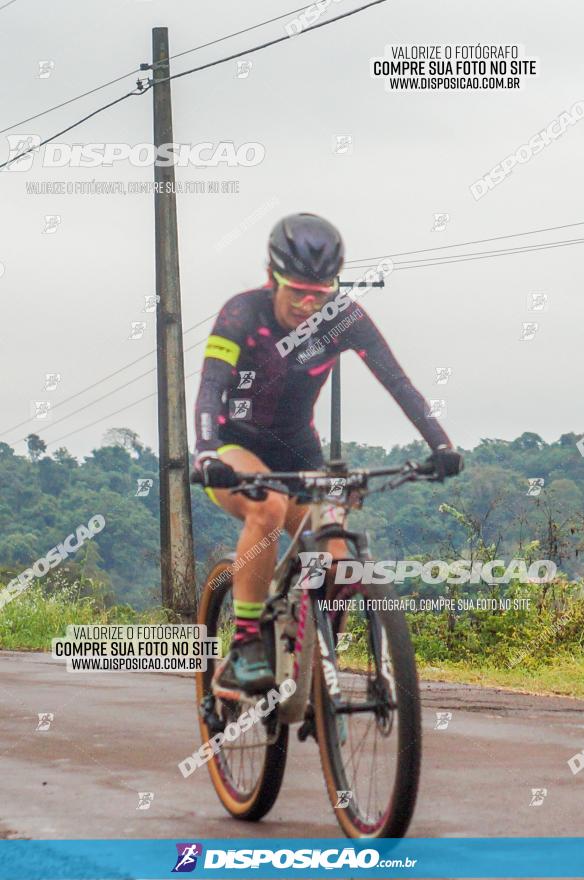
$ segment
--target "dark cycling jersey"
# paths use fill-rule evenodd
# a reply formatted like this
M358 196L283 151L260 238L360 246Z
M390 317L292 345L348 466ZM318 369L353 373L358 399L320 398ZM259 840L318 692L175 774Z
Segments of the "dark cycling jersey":
M320 447L313 423L313 409L321 389L340 353L352 349L360 356L433 449L451 441L436 420L428 415L428 404L401 368L377 327L359 304L342 292L334 298L338 308L322 309L324 317L311 335L285 329L277 322L273 307L272 285L235 295L222 308L208 340L195 414L198 452L214 450L227 443L236 443L256 453L273 469L277 469L265 459L278 449L301 452L306 449L307 454L300 459L318 461Z

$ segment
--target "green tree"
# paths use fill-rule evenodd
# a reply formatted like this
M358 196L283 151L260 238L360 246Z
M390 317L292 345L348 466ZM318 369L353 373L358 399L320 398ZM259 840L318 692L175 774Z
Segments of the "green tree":
M0 442L0 458L9 458L15 455L14 449L4 442Z
M37 462L42 454L46 451L46 444L38 435L31 433L24 439L27 445L29 456L32 462Z
M52 458L48 457L38 461L40 486L43 492L52 495L58 495L70 484L70 472L67 467L55 461Z

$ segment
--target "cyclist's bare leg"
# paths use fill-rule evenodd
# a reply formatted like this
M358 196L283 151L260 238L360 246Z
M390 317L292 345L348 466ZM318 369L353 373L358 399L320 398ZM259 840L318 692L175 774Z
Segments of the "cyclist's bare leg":
M234 573L233 594L235 599L251 602L260 602L265 600L273 573L277 556L278 544L276 530L284 527L288 503L287 497L278 493L269 492L265 501L253 501L240 494L233 495L227 490L214 489L214 494L222 508L232 515L243 521L243 527L236 548L236 558L244 560L244 564ZM268 468L258 457L248 450L238 448L227 450L221 454L220 458L239 472L269 472ZM259 542L267 537L270 544L264 548L259 548ZM259 553L246 560L246 556L254 548L259 549Z
M214 494L221 507L229 513L243 521L243 528L236 547L236 558L245 560L245 564L234 572L233 594L235 599L254 602L263 601L266 597L277 559L278 541L274 531L285 528L290 535L294 535L308 509L308 505L301 505L279 493L269 492L265 501L253 501L240 494L233 495L227 490L214 489ZM225 451L220 457L238 472L269 472L269 468L255 455L248 450L240 448ZM344 541L335 538L329 542L328 549L335 558L345 558L349 553ZM247 561L245 556L265 538L269 538L269 545Z

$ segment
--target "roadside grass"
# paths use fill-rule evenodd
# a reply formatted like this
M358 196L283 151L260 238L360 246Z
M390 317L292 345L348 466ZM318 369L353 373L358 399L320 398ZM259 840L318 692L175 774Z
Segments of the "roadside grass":
M511 667L490 662L481 662L479 658L474 661L429 660L417 653L416 660L420 680L474 685L484 687L496 687L520 692L547 695L560 695L584 699L584 654L572 655L564 651L539 663L532 661L523 665ZM338 655L340 670L366 671L369 666L368 652L362 641L358 640L345 651Z
M493 615L489 612L477 612L457 618L455 631L450 631L447 614L419 613L407 615L416 654L419 675L421 679L500 688L534 694L567 696L584 699L584 602L568 593L574 585L566 585L564 590L558 587L556 596L552 594L547 603L533 604L530 610ZM339 654L340 668L362 670L368 669L368 642L362 615L352 611L345 620L345 629L353 634L347 650Z
M96 589L83 596L78 585L66 586L49 593L40 585L34 585L0 610L0 650L50 651L52 639L64 636L68 625L109 624L151 624L173 622L175 617L169 610L158 607L139 612L128 605L108 605ZM454 660L424 656L424 650L416 651L420 679L501 688L534 694L571 696L584 699L584 654L579 644L577 649L570 651L565 647L553 653L548 653L538 661L531 655L527 661L513 666L477 656L471 660ZM364 637L363 621L350 620L354 638L347 650L338 654L340 669L363 671L368 668L368 654ZM233 632L232 625L221 627L222 653L226 654Z
M508 668L452 661L428 662L421 658L417 658L418 673L420 680L466 684L484 687L500 688L519 692L546 695L558 695L584 699L584 658L575 658L565 655L549 663L520 668ZM356 650L350 650L340 656L340 669L348 671L365 671L368 667L368 660L365 654Z
M486 687L496 687L533 694L569 696L584 699L584 658L561 655L549 663L522 668L500 668L490 665L481 666L460 662L452 662L428 663L422 660L418 664L419 677L424 680L463 683Z
M65 636L67 625L108 624L152 624L169 622L172 613L160 607L138 612L128 605L115 605L107 607L98 599L92 596L79 596L79 591L74 588L65 588L47 596L39 585L30 588L0 610L0 649L11 650L50 651L52 638Z

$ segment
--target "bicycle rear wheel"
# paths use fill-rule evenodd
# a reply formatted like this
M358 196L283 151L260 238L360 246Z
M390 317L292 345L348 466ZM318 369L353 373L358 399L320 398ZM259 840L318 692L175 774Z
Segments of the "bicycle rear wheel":
M340 692L338 699L346 711L338 712L325 682L323 670L322 646L315 672L314 703L320 755L328 793L339 824L347 836L354 838L400 837L405 834L414 811L421 763L421 717L415 657L406 620L401 611L389 610L371 600L396 599L395 593L386 586L356 584L343 586L330 585L327 595L334 610L328 612L334 635Z
M220 749L207 763L213 785L224 807L236 818L251 821L259 820L270 810L277 798L283 778L287 754L288 726L277 723L255 723L232 742L225 742ZM232 578L232 559L225 558L218 563L209 574L202 594L198 622L207 626L207 637L220 637L223 656L228 651L233 631ZM249 709L249 705L235 701L218 699L212 694L211 681L218 661L207 663L207 670L196 673L196 682L201 741L205 743L232 722L236 722L242 713Z

